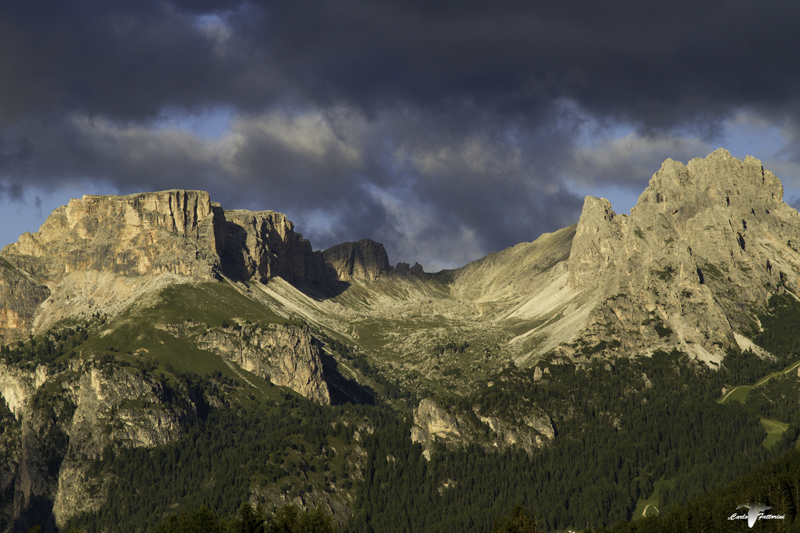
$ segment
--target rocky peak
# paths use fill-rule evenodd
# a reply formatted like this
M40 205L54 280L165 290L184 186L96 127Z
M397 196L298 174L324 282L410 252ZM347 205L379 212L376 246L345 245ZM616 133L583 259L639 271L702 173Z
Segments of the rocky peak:
M394 267L393 271L398 274L424 274L424 270L422 266L417 262L415 262L414 266L410 266L408 263L400 262Z
M753 216L763 214L765 209L783 207L783 188L781 182L772 172L765 170L759 160L747 155L744 162L732 157L728 151L720 148L704 159L697 158L684 165L668 158L651 179L633 211L648 210L665 211L679 209L682 219L691 218L702 210L720 208L733 212L756 212Z
M294 224L283 214L272 211L261 211L233 210L224 212L225 224L225 242L220 249L223 271L226 275L235 279L255 279L262 282L274 277L280 277L291 283L307 281L320 281L332 278L333 274L326 271L321 252L313 252L310 242L294 231Z
M322 252L324 262L334 269L339 280L359 279L364 280L374 280L389 273L391 269L386 252L382 244L368 239L363 239L355 243L347 242L334 246Z
M585 291L597 291L601 304L593 312L588 330L592 343L608 336L608 331L616 331L623 351L645 350L649 347L677 345L708 361L721 359L721 347L735 344L735 333L746 330L753 322L751 309L760 307L770 294L784 290L799 291L796 276L800 262L800 214L783 203L781 182L754 157L738 160L721 148L704 159L694 159L686 165L670 160L665 161L629 215L615 215L607 199L587 198L572 246L569 262L570 286Z
M106 271L129 276L168 272L175 274L212 277L212 265L216 262L214 226L214 214L208 193L201 191L171 190L167 191L119 196L103 196L87 195L55 210L36 234L26 233L19 240L3 249L3 257L13 265L35 275L49 284L55 284L71 272L82 270Z
M618 217L607 199L587 196L584 201L582 212L572 243L570 258L570 283L574 286L584 286L584 278L591 278L597 275L598 271L607 268L613 260L624 230L627 216Z

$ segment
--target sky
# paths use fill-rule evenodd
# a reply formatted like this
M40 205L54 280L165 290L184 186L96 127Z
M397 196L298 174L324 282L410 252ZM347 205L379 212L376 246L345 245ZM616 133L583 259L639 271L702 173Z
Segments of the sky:
M800 4L782 1L507 1L327 0L242 2L225 0L128 1L110 0L33 0L0 5L0 246L16 241L22 232L35 231L54 208L84 194L125 194L174 188L207 190L226 209L272 210L286 213L316 250L365 237L384 243L391 262L420 262L428 272L454 267L577 222L585 195L608 197L617 213L627 213L666 157L686 163L724 146L737 158L752 154L784 181L786 203L800 207L800 74L795 57L800 45Z

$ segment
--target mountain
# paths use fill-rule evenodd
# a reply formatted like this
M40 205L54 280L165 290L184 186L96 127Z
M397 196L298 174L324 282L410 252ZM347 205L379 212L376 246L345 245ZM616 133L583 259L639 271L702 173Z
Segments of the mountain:
M505 514L502 500L473 492L464 463L483 473L496 494L518 494L530 506L547 504L546 527L561 528L583 521L615 523L661 486L667 507L700 490L712 489L792 444L785 429L795 423L797 386L781 378L759 386L745 403L718 402L723 392L747 386L794 363L797 353L794 316L799 316L800 214L783 203L781 182L752 157L739 161L722 149L686 165L667 159L628 215L616 214L607 200L587 196L578 224L487 256L455 270L426 274L419 265L391 264L382 244L366 239L316 252L284 215L271 211L224 210L204 192L176 190L120 196L85 196L55 210L36 234L24 234L0 254L0 531L24 531L37 523L49 531L72 526L102 531L120 519L139 521L130 531L147 531L174 509L203 504L228 517L243 501L324 509L349 530L395 528L399 520L430 531L492 523L477 507ZM454 513L426 514L434 493L448 497ZM703 475L712 461L729 461L729 471ZM755 396L769 392L786 399L771 407ZM543 490L544 479L561 479L558 490ZM680 425L696 428L691 447ZM764 427L781 429L764 445ZM590 456L600 446L611 465ZM547 478L516 475L533 468ZM718 444L718 434L731 434L730 443ZM581 476L569 469L586 461ZM676 489L703 478L684 493ZM518 470L497 477L509 464Z

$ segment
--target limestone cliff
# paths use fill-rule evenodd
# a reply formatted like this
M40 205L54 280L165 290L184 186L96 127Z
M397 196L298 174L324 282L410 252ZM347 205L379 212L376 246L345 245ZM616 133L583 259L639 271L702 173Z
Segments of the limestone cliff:
M514 446L518 446L530 453L555 437L555 432L549 417L538 409L533 408L528 412L512 421L496 414L483 414L476 408L467 413L452 412L430 399L422 399L414 412L414 424L411 429L411 441L424 445L426 457L430 458L431 451L436 443L446 446L461 445L474 442L480 443L488 450L496 449L501 450Z
M150 273L171 273L212 279L217 262L214 214L208 193L198 191L172 190L155 193L146 193L124 196L85 196L55 210L42 226L39 232L22 234L19 241L3 248L3 257L11 264L36 276L52 287L70 272L81 271L99 271L128 276L138 276Z
M0 345L9 344L14 341L21 340L26 332L30 331L38 306L49 297L50 291L47 287L31 275L17 269L0 257Z
M721 359L724 347L736 345L735 333L741 333L754 325L754 310L762 308L770 294L783 291L798 293L797 273L800 267L800 214L782 202L783 189L779 180L751 156L740 162L721 148L704 159L694 159L686 165L670 160L665 161L629 215L616 215L607 200L587 197L572 245L569 261L569 286L582 291L598 291L603 303L591 313L583 338L585 346L615 337L621 343L619 350L625 353L644 353L658 346L675 346L713 364Z
M13 483L13 499L0 503L0 515L6 514L22 531L37 523L50 527L61 524L75 514L96 510L105 501L107 485L115 481L99 474L103 452L124 447L151 447L173 441L183 435L183 427L196 416L196 407L186 394L179 395L180 401L168 398L164 385L154 377L109 364L91 360L73 360L65 371L55 372L41 365L35 371L24 371L9 365L0 365L0 396L10 409L18 425L12 425L11 439L0 446L0 456L5 456L4 464L0 464L0 473Z
M308 398L329 405L331 401L329 390L323 374L319 348L307 329L291 326L272 325L267 328L252 326L245 326L232 329L210 331L198 339L198 347L216 353L231 362L250 372L279 386L285 386Z
M6 246L0 254L0 344L7 344L69 316L92 314L98 311L114 315L147 292L168 283L226 278L238 281L254 280L264 282L278 276L291 283L335 281L342 279L373 279L390 270L383 246L368 240L341 245L326 252L315 252L285 215L271 211L224 211L202 191L170 190L121 196L85 196L55 210L36 233L25 233L17 242Z
M330 269L326 270L322 254L313 251L308 240L303 239L303 235L295 232L293 223L283 214L271 211L263 211L255 212L242 210L224 211L226 221L225 242L221 253L224 273L235 279L254 279L264 282L273 277L280 277L291 283L321 281L335 278L335 274Z
M374 280L389 273L391 269L386 252L382 244L367 239L363 239L355 243L347 242L334 246L322 252L325 263L334 269L339 280L359 279L364 280Z

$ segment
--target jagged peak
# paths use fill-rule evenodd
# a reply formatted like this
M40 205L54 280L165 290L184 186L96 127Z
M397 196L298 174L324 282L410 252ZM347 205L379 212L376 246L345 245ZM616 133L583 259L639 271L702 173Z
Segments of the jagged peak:
M374 280L390 272L391 268L388 261L388 256L383 245L370 239L363 239L356 242L346 242L330 247L322 252L325 263L333 267L339 279L344 280L355 279Z
M732 156L728 150L719 148L704 158L694 158L686 164L670 159L665 160L658 171L653 175L647 187L632 210L631 215L655 208L660 211L688 208L693 214L697 209L719 207L750 210L755 208L755 204L762 204L767 209L776 207L783 202L783 187L779 179L771 172L763 168L761 161L749 155L742 161Z
M589 219L599 217L607 221L611 221L617 216L610 201L605 198L590 196L585 197L579 224L579 228L582 220L584 224Z

